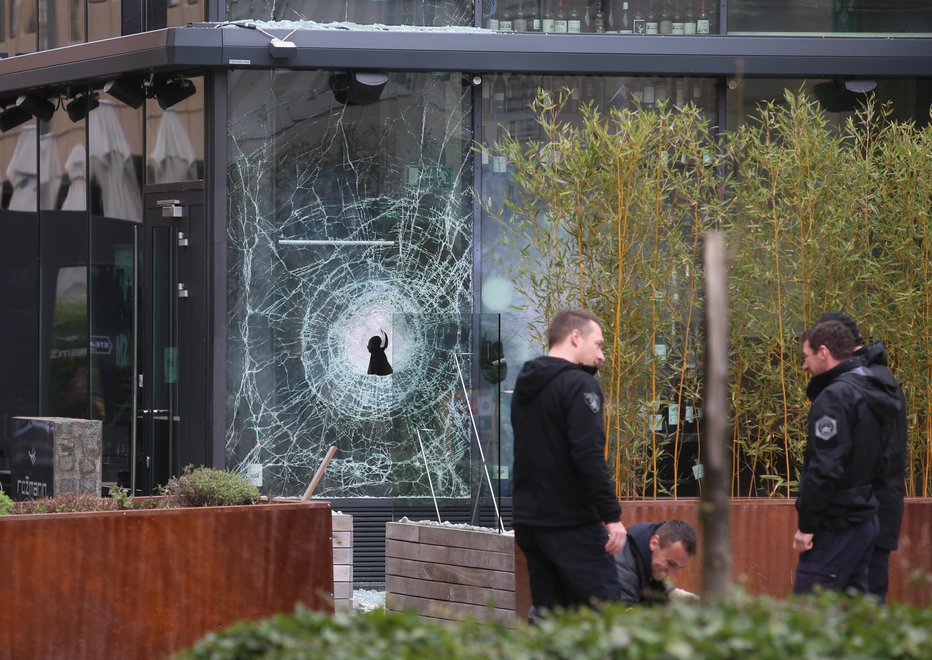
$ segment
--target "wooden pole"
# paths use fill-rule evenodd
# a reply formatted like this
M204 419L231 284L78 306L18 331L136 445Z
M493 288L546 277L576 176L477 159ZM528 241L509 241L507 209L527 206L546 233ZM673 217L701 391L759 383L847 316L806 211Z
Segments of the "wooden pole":
M729 327L728 310L728 262L723 232L708 232L705 236L704 248L706 352L705 359L705 383L704 402L705 432L702 447L703 484L700 511L700 517L703 533L703 596L707 599L715 599L724 595L730 584L731 557L730 546L729 500L731 480L731 463L727 444L729 355L728 350Z
M336 452L336 446L331 446L328 451L319 467L315 473L302 498L302 500L309 500L323 476L329 463Z

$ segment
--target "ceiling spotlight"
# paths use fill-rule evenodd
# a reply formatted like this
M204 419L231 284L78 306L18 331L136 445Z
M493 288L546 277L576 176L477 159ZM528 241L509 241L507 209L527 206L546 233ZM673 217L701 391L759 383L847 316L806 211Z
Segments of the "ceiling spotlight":
M191 80L180 77L167 78L156 79L154 83L154 95L162 109L167 109L192 96L196 93L196 89L195 85Z
M828 112L843 112L852 111L859 107L867 98L875 92L877 85L875 80L835 80L817 84L812 88L817 99Z
M33 115L17 105L13 105L0 112L0 131L6 132L24 123L33 119Z
M45 98L37 94L28 94L17 97L16 106L17 106L34 116L46 122L50 121L55 112L55 105Z
M91 92L77 96L65 105L65 109L72 122L77 122L86 118L90 111L98 107L100 103L97 92Z
M331 75L329 80L330 86L336 100L344 105L363 105L373 103L378 100L388 80L388 76L384 73L374 72L339 72Z
M273 58L290 58L296 53L297 49L294 42L280 39L276 37L272 37L268 46L270 54Z
M137 109L145 102L146 96L143 79L136 77L130 77L126 78L121 78L107 82L104 86L103 91L112 97L128 106Z

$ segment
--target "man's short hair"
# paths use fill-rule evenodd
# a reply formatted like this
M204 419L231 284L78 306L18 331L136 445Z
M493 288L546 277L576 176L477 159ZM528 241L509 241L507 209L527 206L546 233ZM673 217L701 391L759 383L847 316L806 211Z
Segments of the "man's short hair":
M817 351L820 346L826 346L832 356L837 360L843 360L851 356L856 345L854 337L845 325L839 321L829 320L830 321L819 322L809 327L802 336L802 341L807 341L811 351Z
M684 548L690 557L695 556L697 543L696 533L693 527L684 521L676 519L672 519L662 524L657 530L656 534L658 537L661 547L668 547L671 543L681 542Z
M847 315L840 312L832 311L823 313L815 322L819 323L832 320L840 322L847 328L854 338L856 346L862 346L864 342L859 333L857 325L853 319Z
M564 309L558 312L551 321L548 331L548 344L551 348L565 340L574 329L578 329L583 335L587 335L589 322L593 322L602 327L601 318L586 310L573 308L574 309Z

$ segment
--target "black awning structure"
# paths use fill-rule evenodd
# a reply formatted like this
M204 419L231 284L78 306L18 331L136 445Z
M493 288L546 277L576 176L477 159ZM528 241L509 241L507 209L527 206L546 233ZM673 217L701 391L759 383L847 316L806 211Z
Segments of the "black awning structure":
M723 36L640 36L503 33L474 30L334 29L248 29L230 24L196 23L0 59L0 98L25 91L99 85L119 75L142 73L201 72L213 69L313 69L400 71L443 71L629 75L645 73L668 76L817 77L821 78L860 77L903 78L932 77L932 38Z

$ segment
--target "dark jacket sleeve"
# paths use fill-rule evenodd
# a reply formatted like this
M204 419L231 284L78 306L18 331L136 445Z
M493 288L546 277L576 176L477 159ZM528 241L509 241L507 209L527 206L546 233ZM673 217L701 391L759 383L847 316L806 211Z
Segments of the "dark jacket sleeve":
M633 544L629 542L619 552L614 555L616 570L621 587L620 594L620 601L624 603L633 604L638 604L641 600L641 589L640 578L637 569L637 561L633 554Z
M570 460L588 499L596 507L603 522L619 522L622 508L615 494L614 485L607 468L604 455L605 437L602 419L603 395L596 378L576 370L567 380L567 435L570 451Z
M852 447L851 428L847 412L849 408L842 399L844 394L833 388L827 388L814 401L808 420L808 438L804 468L800 477L799 494L796 504L800 531L804 533L813 533L825 508L832 503Z

